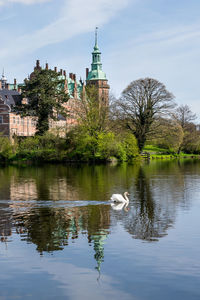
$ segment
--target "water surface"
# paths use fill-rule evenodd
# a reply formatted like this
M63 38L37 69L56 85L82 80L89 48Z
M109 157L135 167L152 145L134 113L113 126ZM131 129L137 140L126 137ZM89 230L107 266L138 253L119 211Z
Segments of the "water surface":
M0 167L0 299L138 299L182 299L200 299L200 232L199 228L200 202L200 162L194 160L154 162L146 164L111 166L77 166L47 165L39 167ZM111 207L109 200L112 193L122 193L129 190L130 196L130 204L127 208Z

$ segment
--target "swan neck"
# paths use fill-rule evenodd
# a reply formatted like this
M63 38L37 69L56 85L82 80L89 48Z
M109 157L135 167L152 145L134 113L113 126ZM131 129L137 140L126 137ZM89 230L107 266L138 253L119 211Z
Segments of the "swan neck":
M127 193L124 193L124 197L126 201L127 205L129 203L129 199L126 194Z

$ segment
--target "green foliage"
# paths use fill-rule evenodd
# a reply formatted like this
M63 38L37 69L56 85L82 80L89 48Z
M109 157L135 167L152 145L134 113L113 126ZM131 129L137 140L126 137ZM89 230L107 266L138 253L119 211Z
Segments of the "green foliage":
M0 137L0 161L3 161L4 162L9 160L12 159L13 155L14 155L14 148L9 139L10 138L4 137Z
M104 104L101 103L101 100L99 96L97 87L94 85L89 85L85 87L85 92L83 92L80 99L77 99L77 107L73 109L75 109L75 113L77 117L79 124L83 130L87 132L92 136L97 137L98 133L103 132L106 130L108 111L108 107Z
M28 99L26 104L20 104L15 107L16 112L20 113L22 117L27 116L31 116L35 118L36 122L37 134L42 135L49 130L49 119L57 120L59 114L66 116L66 112L65 108L63 104L67 102L70 97L66 94L64 85L65 83L63 79L60 79L59 75L57 72L50 70L42 69L40 70L35 70L33 75L32 75L31 79L25 81L25 86L21 89L23 90L22 97Z
M18 150L16 155L17 159L27 160L46 161L61 161L65 159L66 159L66 144L65 139L52 135L54 134L46 133L45 135L41 136L30 137L26 138L20 142L19 143Z
M126 160L129 161L136 158L139 154L139 151L137 141L134 135L130 133L127 133L124 138L123 141L123 148L125 149L126 155Z
M111 132L100 132L95 136L91 136L87 131L83 131L79 130L68 133L67 137L68 145L68 155L71 159L78 160L89 161L93 160L98 161L107 161L114 157L121 161L125 161L130 160L134 158L138 155L138 149L136 139L131 134L127 134L123 139L121 136L117 136Z

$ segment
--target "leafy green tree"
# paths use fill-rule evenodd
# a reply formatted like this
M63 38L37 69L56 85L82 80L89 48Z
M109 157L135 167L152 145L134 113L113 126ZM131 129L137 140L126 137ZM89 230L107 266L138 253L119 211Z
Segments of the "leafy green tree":
M74 109L75 114L78 120L79 126L88 133L89 133L90 136L97 137L98 133L103 132L106 130L107 123L108 117L108 108L106 105L102 104L98 94L98 89L93 85L87 85L80 98L81 99L77 99L77 104L75 108Z
M1 142L0 145L0 162L3 161L3 162L7 160L11 159L11 158L13 155L15 151L14 146L13 144L12 146L10 139L6 137L2 137L1 133L0 135Z
M49 120L51 119L55 121L58 120L59 113L66 117L66 110L64 104L68 101L69 97L66 93L64 87L64 80L59 78L61 77L56 71L43 69L41 70L35 70L30 79L25 81L25 85L22 89L22 97L27 99L27 103L23 104L17 105L15 109L23 117L27 116L31 116L35 118L36 122L37 135L42 135L49 130Z
M174 97L166 88L163 84L156 80L151 78L144 78L146 79L141 79L131 82L127 88L122 92L122 96L118 102L118 111L122 120L125 125L130 131L136 137L140 151L141 152L144 146L148 136L153 130L153 125L157 118L169 112L170 109L174 106L172 101Z

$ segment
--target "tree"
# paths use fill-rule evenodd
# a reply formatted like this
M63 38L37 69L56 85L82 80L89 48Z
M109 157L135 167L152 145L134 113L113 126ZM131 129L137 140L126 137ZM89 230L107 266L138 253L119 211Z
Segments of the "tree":
M192 121L193 121L197 118L195 113L193 113L188 105L180 105L176 110L174 114L173 115L174 120L181 126L184 134L182 143L180 145L178 151L179 153L182 149L186 152L190 152L195 151L195 149L199 147L199 135L197 131L196 132L196 127Z
M100 98L99 100L98 89L93 85L87 85L81 95L80 99L77 99L77 104L75 108L74 109L74 113L78 121L79 126L88 133L89 133L90 136L97 137L98 133L103 132L105 131L107 123L108 111L108 107L100 101L102 100Z
M134 134L137 140L140 151L141 152L145 144L148 134L152 132L152 126L156 119L160 116L170 112L169 111L174 105L173 101L174 97L171 93L167 91L165 85L156 80L151 78L144 78L146 79L141 79L131 82L128 86L123 92L118 104L122 119L127 128Z
M180 124L183 129L186 129L189 124L197 118L195 113L193 113L188 105L180 105L176 110L174 114L173 115L175 120Z
M64 104L68 101L69 97L65 91L64 84L64 80L59 78L61 77L56 71L43 69L41 70L35 70L33 74L29 80L25 80L25 85L22 89L22 97L27 99L27 103L23 104L17 105L15 109L22 117L31 116L35 118L36 122L37 135L43 135L49 128L49 120L51 119L57 121L59 114L66 116L66 110Z
M183 141L184 133L182 127L175 120L167 118L158 118L160 119L156 121L156 123L160 123L156 125L157 130L155 130L155 132L153 136L151 136L150 142L157 145L162 148L164 148L170 150L174 152L178 152L179 148Z

